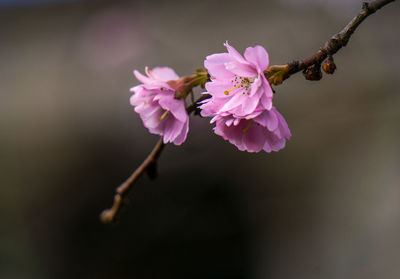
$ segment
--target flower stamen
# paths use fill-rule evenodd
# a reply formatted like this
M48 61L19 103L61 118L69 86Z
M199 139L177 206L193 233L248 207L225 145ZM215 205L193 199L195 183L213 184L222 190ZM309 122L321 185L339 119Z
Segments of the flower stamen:
M241 82L240 84L228 90L225 90L224 93L225 95L229 95L230 92L242 86L243 85Z
M252 124L253 123L253 119L251 119L246 127L242 130L244 134L245 133L246 133Z
M161 121L168 115L169 111L170 110L166 110L162 115L162 116L159 117L158 120Z

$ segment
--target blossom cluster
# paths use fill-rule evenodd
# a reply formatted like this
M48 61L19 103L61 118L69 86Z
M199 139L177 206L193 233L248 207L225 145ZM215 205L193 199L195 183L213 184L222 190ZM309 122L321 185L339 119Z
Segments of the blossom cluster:
M214 132L236 146L240 151L257 152L263 150L267 152L276 151L283 149L287 140L292 136L285 120L273 105L273 91L264 73L269 65L269 57L267 51L262 46L248 47L245 51L243 56L226 42L225 44L227 52L214 54L207 56L204 65L209 75L209 79L205 86L206 91L202 93L212 96L201 102L200 108L202 117L211 117L210 123L215 123ZM140 114L145 126L151 133L163 136L164 143L172 142L178 146L185 141L188 130L188 116L184 104L184 98L177 98L177 85L180 77L171 69L167 67L158 67L152 70L146 69L147 77L134 70L135 77L143 84L131 88L134 94L131 98L131 104L135 107L135 111Z

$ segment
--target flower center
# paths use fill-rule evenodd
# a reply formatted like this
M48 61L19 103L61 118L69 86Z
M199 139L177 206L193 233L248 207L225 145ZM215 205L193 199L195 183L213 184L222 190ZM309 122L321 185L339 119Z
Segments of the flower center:
M162 116L159 117L158 120L161 121L168 115L169 111L170 110L166 110L162 115Z
M242 86L242 84L238 84L240 85L237 85L234 87L228 90L225 90L224 93L225 95L229 95L230 92Z
M231 81L234 85L234 87L228 90L225 90L224 93L225 95L229 95L229 93L239 88L243 88L244 89L242 93L245 94L249 94L249 92L251 85L253 82L254 81L253 78L247 78L239 77L235 75L235 78L232 80Z

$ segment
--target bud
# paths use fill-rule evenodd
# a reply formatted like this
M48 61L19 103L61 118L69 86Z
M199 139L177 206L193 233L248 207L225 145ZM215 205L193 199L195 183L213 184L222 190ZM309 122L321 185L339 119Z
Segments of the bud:
M264 72L264 74L267 79L271 85L278 85L282 84L283 80L286 80L284 79L288 78L289 74L288 75L289 65L287 64L283 65L277 65L268 67Z
M325 61L322 66L323 69L325 73L329 74L333 74L336 69L336 65L335 64L332 56L329 56Z
M310 66L303 70L303 75L307 80L316 81L321 79L322 77L322 73L320 68L321 68L320 64L314 64Z

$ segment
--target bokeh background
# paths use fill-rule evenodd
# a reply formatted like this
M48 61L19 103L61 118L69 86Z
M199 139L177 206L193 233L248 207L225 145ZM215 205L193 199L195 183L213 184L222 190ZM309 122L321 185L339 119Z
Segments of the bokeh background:
M261 44L268 49L272 64L281 64L311 55L332 35L341 29L360 9L361 1L352 0L218 1L44 1L2 0L0 4L0 219L0 278L258 278L400 278L400 54L399 22L400 3L394 2L363 22L346 47L334 57L339 70L332 76L326 76L319 82L309 82L298 73L276 89L275 104L287 120L293 136L283 151L270 154L241 152L213 133L207 119L191 117L189 139L180 147L167 145L159 162L159 177L153 181L144 176L137 183L117 223L108 227L100 223L98 217L100 212L111 205L114 189L141 163L158 138L148 133L129 104L129 88L137 83L131 70L160 65L172 66L180 75L187 75L202 66L205 55L224 51L223 42L227 40L242 52L249 45Z

